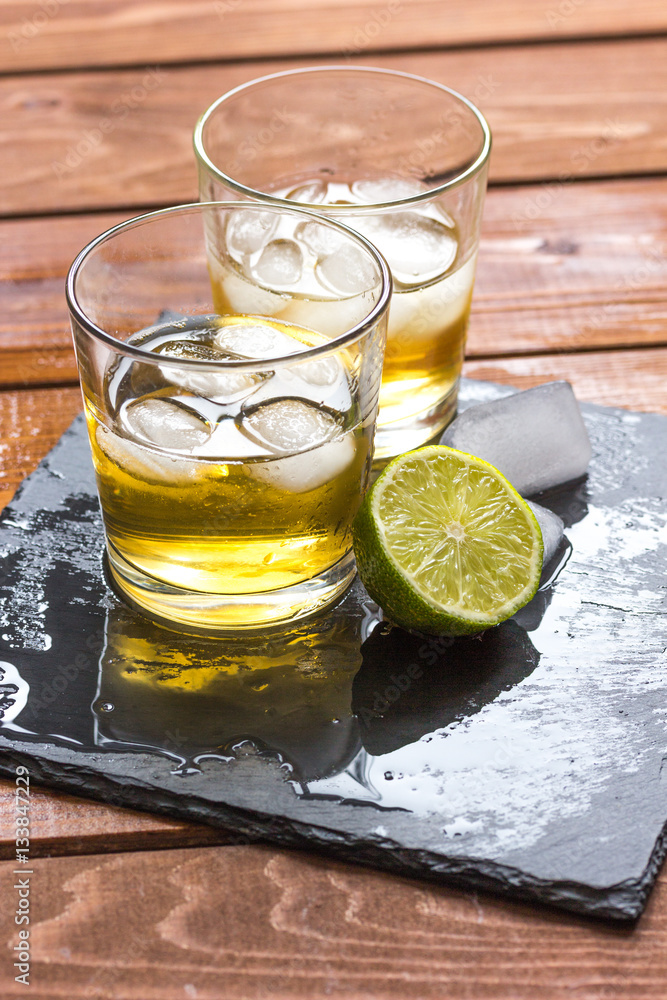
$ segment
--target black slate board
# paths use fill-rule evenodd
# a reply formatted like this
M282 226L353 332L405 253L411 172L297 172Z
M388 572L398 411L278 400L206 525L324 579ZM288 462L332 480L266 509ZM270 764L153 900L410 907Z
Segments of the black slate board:
M210 823L236 832L240 842L256 839L321 851L395 872L547 903L598 917L632 920L641 913L665 851L667 781L662 778L667 742L667 640L666 417L584 406L595 453L588 479L540 500L564 517L572 550L558 577L513 619L479 638L452 641L418 638L388 627L358 582L337 607L309 625L268 635L227 640L200 639L154 626L124 606L104 583L101 526L84 425L79 417L19 492L0 520L0 773L12 775L17 764L27 764L34 781L107 801ZM461 407L501 395L509 390L485 383L463 382Z

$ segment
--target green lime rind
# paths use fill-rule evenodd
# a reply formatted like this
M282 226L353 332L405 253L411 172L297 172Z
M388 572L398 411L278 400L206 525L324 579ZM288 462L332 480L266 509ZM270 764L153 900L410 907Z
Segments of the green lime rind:
M531 600L538 588L542 565L543 544L539 524L527 504L497 469L473 455L436 444L393 458L366 495L353 524L353 543L359 574L370 596L391 620L408 630L437 635L462 636L478 633L505 621Z

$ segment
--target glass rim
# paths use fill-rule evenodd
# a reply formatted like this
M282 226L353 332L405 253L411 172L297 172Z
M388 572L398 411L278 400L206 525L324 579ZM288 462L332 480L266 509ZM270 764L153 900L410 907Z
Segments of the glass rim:
M383 256L371 242L348 226L295 203L279 204L268 206L236 200L187 203L149 212L124 221L99 234L78 253L71 265L66 279L65 294L70 316L87 334L123 356L146 363L195 372L219 372L224 369L240 372L253 372L271 367L284 367L333 353L356 342L368 333L387 312L392 294L391 272ZM114 337L93 322L78 303L75 285L80 270L90 256L99 246L110 241L118 234L153 220L184 212L204 214L205 210L219 208L240 211L275 211L301 216L338 230L366 250L374 261L379 272L380 295L378 300L363 319L338 336L314 347L288 354L245 360L204 361L175 358L155 353ZM280 322L279 317L257 317ZM331 299L332 305L341 300ZM194 315L211 315L209 312Z
M233 97L258 85L294 76L319 73L367 73L401 78L425 85L444 93L461 103L471 112L479 124L483 138L482 148L476 159L460 173L448 180L410 197L366 204L344 205L316 205L320 215L353 216L372 210L400 208L427 201L459 186L481 171L489 160L492 142L491 131L485 117L473 102L457 91L445 85L418 75L402 71L366 66L336 65L303 67L270 74L250 80L231 89L215 100L199 117L193 133L194 152L198 163L217 179L242 195L266 204L283 205L290 203L289 199L274 196L267 192L246 186L216 166L206 151L203 138L204 128L220 106ZM301 203L310 207L316 203Z

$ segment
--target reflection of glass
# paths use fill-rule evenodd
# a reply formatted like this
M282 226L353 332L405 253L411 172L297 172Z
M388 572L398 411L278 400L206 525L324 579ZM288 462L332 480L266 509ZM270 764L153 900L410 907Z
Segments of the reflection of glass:
M187 205L131 220L100 236L82 251L69 272L68 298L113 580L125 597L159 619L204 629L240 629L298 618L335 600L352 581L351 524L368 482L390 288L387 267L369 243L337 224L298 209L234 204ZM274 242L283 255L292 246L294 275L285 271L285 259L258 260L245 252L268 228L281 236Z
M360 648L367 618L373 615L373 606L361 596L361 587L355 586L339 607L310 624L277 633L226 639L222 641L176 634L151 623L119 605L109 611L105 647L101 656L98 691L93 707L96 723L96 745L119 750L156 750L171 757L182 770L195 769L202 760L212 757L229 759L248 751L276 756L289 766L289 774L298 784L342 771L359 750L358 727L350 709L352 680L361 662Z
M483 116L464 97L432 81L388 70L340 66L300 69L251 81L224 95L205 112L195 130L195 148L200 170L200 193L203 200L230 196L259 201L266 206L300 201L328 218L337 217L368 237L385 256L393 272L394 286L383 375L376 452L382 458L412 449L437 433L454 416L472 293L491 137ZM270 252L272 235L266 235L264 252Z

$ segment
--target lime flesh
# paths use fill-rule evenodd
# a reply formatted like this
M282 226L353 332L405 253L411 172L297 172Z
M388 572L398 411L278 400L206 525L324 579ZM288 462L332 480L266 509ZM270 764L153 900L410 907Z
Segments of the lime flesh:
M469 454L443 446L430 446L399 456L386 467L364 499L353 526L354 549L360 576L367 590L391 620L410 630L449 636L474 634L508 619L535 595L541 574L543 544L540 530L533 512L500 472L488 463Z

